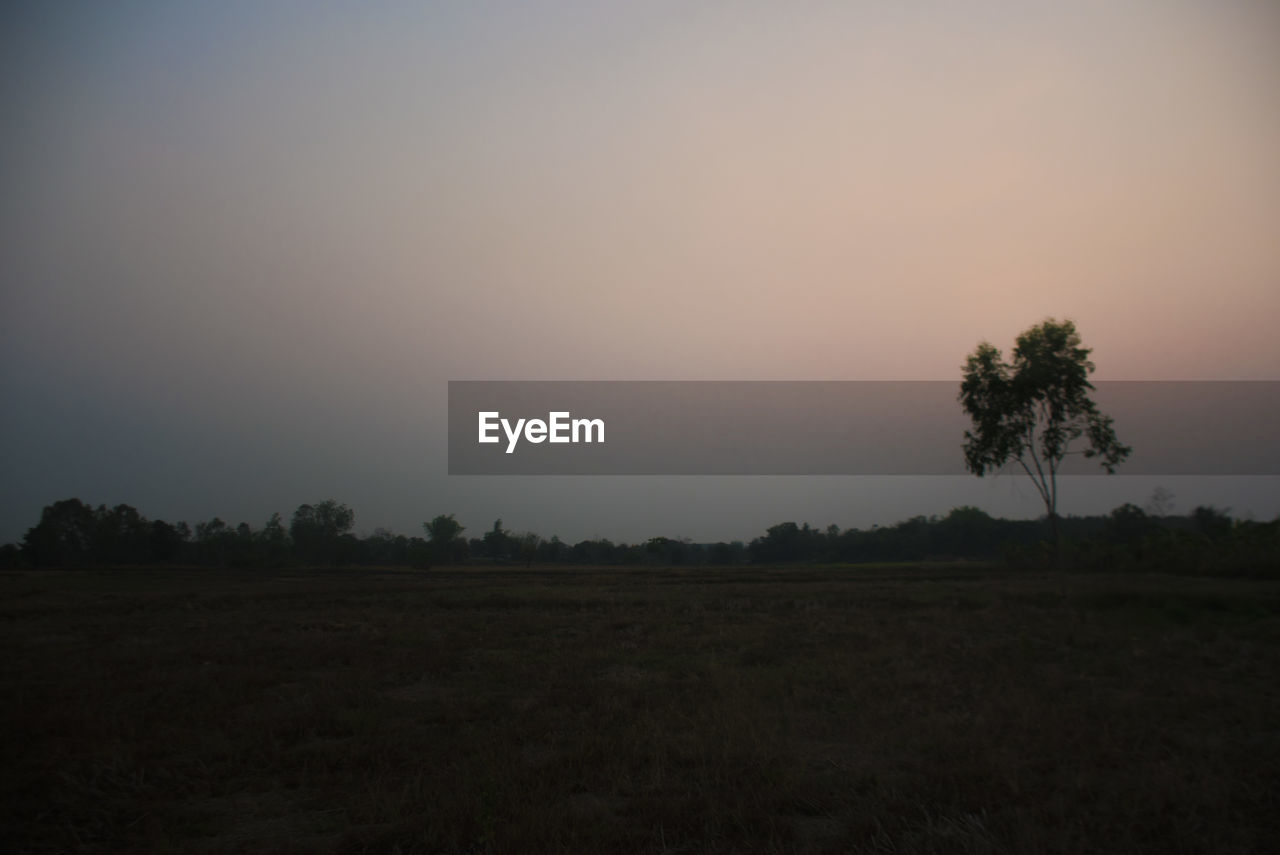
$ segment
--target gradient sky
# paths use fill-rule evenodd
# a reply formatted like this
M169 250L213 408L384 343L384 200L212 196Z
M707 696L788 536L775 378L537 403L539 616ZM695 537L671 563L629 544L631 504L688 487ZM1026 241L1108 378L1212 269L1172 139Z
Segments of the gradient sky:
M359 532L383 525L410 534L435 513L452 512L476 535L494 520L563 537L748 539L785 518L863 527L972 502L1000 515L1040 512L1026 479L688 478L466 478L446 476L445 405L448 379L958 379L962 359L983 338L1007 349L1018 332L1048 316L1074 318L1105 379L1280 379L1280 4L1264 0L909 3L293 3L55 2L6 5L0 16L0 178L1 541L17 540L50 501L129 502L150 518L251 522L332 496L353 506ZM1182 511L1210 502L1268 519L1280 512L1280 479L1078 478L1063 487L1063 512L1099 512L1168 486Z

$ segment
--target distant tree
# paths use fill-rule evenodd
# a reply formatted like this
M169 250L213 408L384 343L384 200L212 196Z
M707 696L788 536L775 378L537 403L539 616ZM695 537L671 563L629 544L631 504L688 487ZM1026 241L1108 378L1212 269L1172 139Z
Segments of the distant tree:
M385 566L403 565L410 563L408 553L408 538L402 535L398 535L386 528L378 527L364 542L364 549L366 558L371 564Z
M932 538L934 526L930 522L928 518L922 515L917 515L881 531L890 557L895 560L921 560L932 552Z
M330 499L313 506L306 504L299 506L292 518L290 532L298 555L305 562L313 564L335 563L338 559L338 542L340 537L350 531L354 524L354 512L347 506Z
M431 521L422 523L424 530L428 536L431 558L436 563L455 563L459 558L459 544L465 545L460 536L466 528L456 521L453 514L435 516Z
M109 509L103 504L95 512L96 521L93 550L95 558L99 561L110 564L125 564L144 563L150 559L150 523L134 508L126 504L119 504Z
M26 532L22 548L28 560L36 566L71 566L92 562L95 557L93 553L97 531L97 520L94 510L76 497L56 502L44 508L39 523Z
M801 535L801 528L794 522L789 521L769 527L764 538L757 538L752 541L749 547L752 563L780 563L793 560L797 557Z
M1153 517L1164 517L1170 515L1175 507L1174 494L1163 486L1157 486L1151 495L1145 508L1148 514Z
M339 535L334 544L333 562L335 566L361 565L367 562L367 551L365 547L365 543L354 535L349 533Z
M764 537L753 539L748 548L750 559L753 563L784 563L801 561L808 562L816 560L830 553L833 547L829 528L826 532L813 528L808 522L798 526L795 522L784 522L769 528Z
M1232 527L1232 520L1228 513L1217 509L1211 506L1198 506L1193 511L1191 517L1195 529L1212 540L1219 540L1230 534Z
M605 538L596 538L589 540L583 540L573 545L570 550L570 560L579 564L592 564L597 565L618 563L621 557L619 553L622 547Z
M196 523L193 539L193 546L199 563L220 566L229 565L234 546L235 535L233 530L217 516L207 522Z
M257 535L261 550L262 559L267 566L279 566L287 562L290 548L290 536L284 525L280 513L275 512L271 516L264 527Z
M647 562L660 565L677 566L691 563L693 550L692 545L687 539L674 539L666 537L656 537L648 540L644 545Z
M1101 414L1089 394L1094 388L1087 378L1095 369L1072 321L1048 320L1020 334L1014 347L1012 363L1006 363L997 347L983 341L966 360L959 398L965 412L972 418L973 428L964 433L964 452L967 469L980 477L1015 460L1032 481L1046 507L1056 554L1060 549L1057 477L1064 456L1081 452L1085 458L1097 458L1109 474L1132 450L1117 440L1111 417ZM1072 450L1072 443L1083 438L1087 442L1082 449Z
M1102 535L1111 542L1130 545L1137 544L1160 528L1142 509L1131 503L1126 503L1112 510L1106 521Z
M225 537L232 531L223 520L216 516L207 522L196 523L194 538L197 543L208 543Z
M493 560L502 560L510 557L512 550L511 537L508 532L503 529L503 523L501 519L497 519L494 523L492 529L483 535L483 544L486 555Z
M0 549L0 567L8 569L19 567L23 565L23 555L19 545L12 543L6 543Z
M149 549L151 560L162 564L175 562L179 560L184 542L184 538L176 527L162 520L155 520L150 524L149 543Z
M533 532L527 532L519 536L518 541L518 548L520 559L527 567L531 567L535 559L538 557L539 549L543 542L541 536Z
M539 560L553 563L559 563L563 561L567 552L567 547L558 536L553 534L549 540L544 541L539 544L537 552L537 556Z
M714 565L728 565L736 562L733 547L727 542L720 541L711 545L709 552L709 561Z
M973 558L995 554L997 545L995 541L997 521L981 509L970 506L959 506L951 510L946 517L930 525L938 530L937 539L941 551L952 556Z

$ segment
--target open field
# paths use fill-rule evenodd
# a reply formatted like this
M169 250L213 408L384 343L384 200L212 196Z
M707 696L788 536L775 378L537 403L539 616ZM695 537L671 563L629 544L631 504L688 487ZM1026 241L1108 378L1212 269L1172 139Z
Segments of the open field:
M1280 583L1195 578L1016 575L993 569L940 566L786 570L126 571L36 572L0 574L0 733L0 849L15 852L1020 852L1261 852L1280 837Z

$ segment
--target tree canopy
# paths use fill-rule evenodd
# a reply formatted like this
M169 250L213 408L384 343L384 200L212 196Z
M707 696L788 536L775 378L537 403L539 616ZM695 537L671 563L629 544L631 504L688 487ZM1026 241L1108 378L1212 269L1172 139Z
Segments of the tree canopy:
M439 563L453 563L465 558L466 543L460 536L466 528L456 521L454 513L446 515L438 515L428 522L423 522L423 528L428 537L434 560Z
M334 563L338 556L340 541L354 526L354 513L348 506L329 499L314 506L307 504L301 505L294 513L290 526L290 533L299 552L312 564ZM279 535L273 529L273 536Z
M1002 559L1015 566L1038 566L1046 556L1041 522L1027 519L998 519L975 507L956 507L944 516L917 516L889 525L861 529L782 522L749 542L695 543L688 538L654 537L628 545L597 537L571 544L532 532L507 533L499 522L481 538L463 539L463 527L452 514L434 517L437 536L430 542L377 527L371 535L337 534L327 555L316 555L313 543L294 541L277 512L259 529L245 522L232 525L217 517L191 525L148 519L129 505L89 505L75 498L49 504L21 543L0 546L0 568L31 567L177 566L281 568L299 566L428 568L434 564L475 565L523 564L693 567L755 564L795 567L827 563L866 563ZM1061 518L1066 560L1074 568L1101 570L1157 568L1161 571L1280 577L1280 518L1266 523L1232 519L1225 511L1200 505L1187 515L1150 515L1130 502L1103 516ZM310 505L300 506L295 519L354 518L349 508L332 501L329 515ZM1173 497L1165 490L1161 500L1166 506Z
M1095 368L1073 322L1048 319L1019 335L1010 362L1005 361L999 349L984 341L966 359L959 400L974 425L964 433L964 454L967 469L980 477L1015 461L1033 482L1046 508L1057 541L1057 479L1063 459L1071 453L1097 459L1109 474L1132 452L1116 438L1112 418L1101 413L1089 394L1095 390L1088 378ZM1084 445L1072 448L1081 439Z

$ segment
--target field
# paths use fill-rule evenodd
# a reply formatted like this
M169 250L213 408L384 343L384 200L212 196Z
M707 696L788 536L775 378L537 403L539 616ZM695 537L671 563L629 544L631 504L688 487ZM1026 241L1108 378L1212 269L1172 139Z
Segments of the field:
M940 566L715 570L151 571L24 572L0 575L0 732L0 849L12 852L567 852L1018 852L1262 852L1280 837L1280 584L1262 581L1015 574L991 567Z

